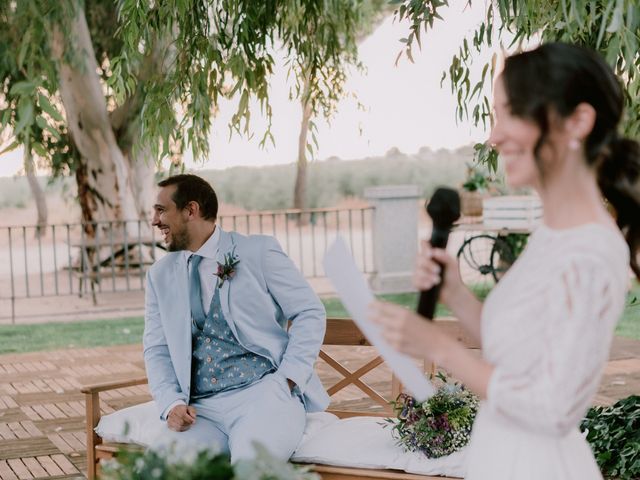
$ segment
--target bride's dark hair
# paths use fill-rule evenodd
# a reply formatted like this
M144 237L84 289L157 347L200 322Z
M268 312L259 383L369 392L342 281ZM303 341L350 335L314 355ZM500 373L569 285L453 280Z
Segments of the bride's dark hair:
M596 115L594 126L585 143L586 159L589 165L596 169L598 183L603 195L615 209L617 222L630 248L631 256L631 266L636 276L640 279L640 268L638 264L638 255L640 247L640 146L637 141L619 136L617 129L623 112L624 96L620 83L612 70L599 55L594 52L575 45L559 43L549 43L530 51L507 57L502 75L512 115L534 121L542 132L534 150L537 160L540 148L545 143L549 130L549 119L552 111L564 118L570 115L580 103L588 103L594 108Z

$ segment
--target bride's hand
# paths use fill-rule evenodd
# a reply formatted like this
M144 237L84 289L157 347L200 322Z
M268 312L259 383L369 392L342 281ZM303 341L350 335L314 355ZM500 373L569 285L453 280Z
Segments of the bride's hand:
M451 306L459 292L464 286L460 277L457 260L442 249L431 247L429 242L422 240L422 248L417 258L417 263L413 278L413 286L419 290L424 291L431 289L435 285L442 281L442 285L440 293L440 300L447 305ZM444 273L444 278L441 278L442 274L442 264L445 268Z
M413 357L421 358L438 363L442 353L446 348L451 339L432 322L427 320L416 313L401 306L394 304L378 301L374 301L369 307L369 319L382 329L382 335L392 348Z

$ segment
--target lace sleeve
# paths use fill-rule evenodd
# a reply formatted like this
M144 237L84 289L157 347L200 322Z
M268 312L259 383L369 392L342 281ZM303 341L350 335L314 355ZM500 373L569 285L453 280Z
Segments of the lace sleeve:
M565 260L551 276L541 297L531 301L544 302L544 314L548 315L541 333L544 337L535 361L525 369L518 369L508 365L497 365L489 382L487 398L488 405L499 414L532 430L560 436L565 434L578 423L590 404L592 397L597 390L603 368L607 360L614 327L624 305L624 293L616 282L615 276L611 268L592 256L576 254ZM525 321L538 321L532 318Z

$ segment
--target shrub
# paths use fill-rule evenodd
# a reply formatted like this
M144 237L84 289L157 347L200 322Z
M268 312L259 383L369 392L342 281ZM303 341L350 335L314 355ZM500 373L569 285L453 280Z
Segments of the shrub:
M591 407L581 425L581 430L587 432L587 440L590 444L603 475L610 477L615 477L621 480L632 480L640 478L640 396L632 395L615 403L614 405L606 407L601 406Z

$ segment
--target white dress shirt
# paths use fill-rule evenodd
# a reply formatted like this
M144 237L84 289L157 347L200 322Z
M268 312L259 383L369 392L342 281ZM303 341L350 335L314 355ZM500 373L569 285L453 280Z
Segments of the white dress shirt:
M189 275L191 272L192 265L189 259L194 253L203 257L202 261L200 262L199 269L201 288L201 297L204 313L208 315L218 279L217 275L213 275L217 272L217 263L216 259L218 251L220 232L216 225L214 232L196 252L184 249L183 253L187 262ZM178 405L184 405L185 402L178 400L169 406L162 414L162 418L166 419L173 408Z
M188 264L188 270L190 275L192 266L189 260L192 254L197 254L203 258L199 265L199 269L201 288L201 295L202 303L205 315L208 314L217 283L218 278L215 274L218 267L216 259L218 252L220 234L220 230L216 227L214 232L196 252L185 250L183 253Z

